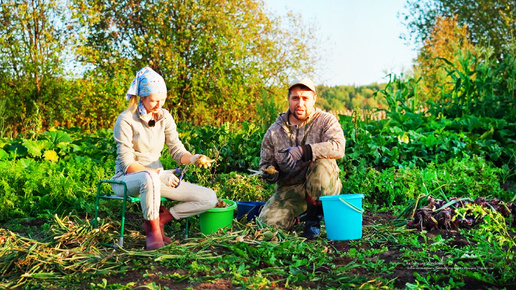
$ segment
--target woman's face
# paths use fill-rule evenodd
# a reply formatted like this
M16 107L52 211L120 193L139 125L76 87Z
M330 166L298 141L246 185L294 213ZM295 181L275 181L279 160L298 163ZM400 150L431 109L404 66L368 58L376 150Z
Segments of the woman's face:
M157 113L162 107L165 101L167 96L166 93L153 93L155 94L150 94L149 96L141 98L143 104L145 108L148 113Z

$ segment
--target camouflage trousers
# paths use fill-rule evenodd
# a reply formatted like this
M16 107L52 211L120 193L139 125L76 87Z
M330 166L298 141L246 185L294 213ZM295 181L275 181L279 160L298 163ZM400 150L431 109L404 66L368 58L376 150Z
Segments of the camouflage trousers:
M306 176L306 181L300 184L285 186L276 186L274 195L270 198L264 206L258 218L259 221L278 228L289 230L294 226L297 216L306 211L307 205L307 196L310 196L313 200L317 200L321 196L339 194L342 188L342 184L339 177L339 169L333 161L329 159L320 159L310 163Z

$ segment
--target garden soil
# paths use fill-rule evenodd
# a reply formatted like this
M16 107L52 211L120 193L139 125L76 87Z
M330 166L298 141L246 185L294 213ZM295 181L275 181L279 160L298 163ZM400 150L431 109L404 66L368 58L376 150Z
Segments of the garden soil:
M171 269L155 263L150 271L136 266L126 271L125 275L105 277L109 286L113 284L123 285L132 284L132 288L151 284L160 285L169 289L240 289L239 285L234 285L230 279L220 279L207 283L203 282L195 284L187 282L177 282L160 278L163 274L169 276L176 273L182 276L187 272L183 269ZM414 283L414 272L417 271L421 276L425 276L427 271L423 269L414 269L414 265L403 265L402 255L406 249L398 249L397 245L386 243L379 245L371 245L367 243L362 243L361 247L371 249L386 246L390 249L372 258L369 262L374 262L378 259L384 260L385 264L394 263L400 263L390 274L366 272L363 268L353 268L349 275L363 276L371 279L382 278L395 281L394 286L400 289L405 288L407 283ZM349 257L341 257L341 253L348 252L351 248L350 241L330 241L328 246L334 249L327 254L333 257L332 263L337 267L344 266L354 260ZM439 235L445 239L450 239L453 246L462 247L470 243L456 231L436 229L426 233L427 241ZM386 224L393 221L396 217L392 212L364 212L363 217L363 226L371 225ZM135 251L142 250L145 243L143 234L126 239L125 247ZM489 284L484 285L478 280L465 281L465 289L498 289ZM128 230L142 222L139 214L128 212L126 223ZM308 281L300 285L304 289L324 289L324 285L317 282ZM38 227L43 223L37 219L25 222L26 227ZM447 252L435 252L434 254L445 260ZM269 289L289 289L280 284L274 285ZM90 288L90 283L84 283L84 289ZM420 242L425 243L424 238L420 237ZM102 281L91 281L98 283Z

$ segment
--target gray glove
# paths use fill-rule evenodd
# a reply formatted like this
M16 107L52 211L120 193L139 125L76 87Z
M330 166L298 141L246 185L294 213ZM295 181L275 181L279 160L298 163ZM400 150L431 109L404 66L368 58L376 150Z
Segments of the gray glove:
M297 161L301 160L303 156L303 150L301 146L293 146L288 148L282 149L277 152L281 153L285 153L285 154L282 160L282 164L285 170L289 172L294 170L296 165Z

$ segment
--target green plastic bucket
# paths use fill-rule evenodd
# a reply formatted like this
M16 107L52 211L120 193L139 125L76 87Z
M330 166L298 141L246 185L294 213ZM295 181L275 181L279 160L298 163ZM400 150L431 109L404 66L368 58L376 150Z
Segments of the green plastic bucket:
M360 239L362 236L362 216L363 212L362 205L363 194L346 194L344 195L323 196L319 198L322 203L327 236L328 240L347 240Z
M201 233L209 235L223 228L230 228L232 227L234 211L237 207L237 204L233 201L225 199L220 199L225 202L226 202L227 206L222 208L214 208L210 209L205 212L200 214L199 220Z

